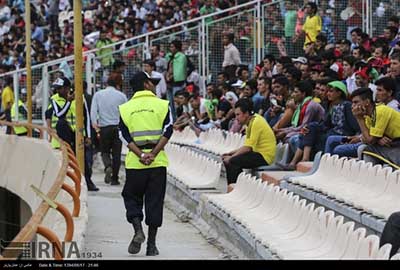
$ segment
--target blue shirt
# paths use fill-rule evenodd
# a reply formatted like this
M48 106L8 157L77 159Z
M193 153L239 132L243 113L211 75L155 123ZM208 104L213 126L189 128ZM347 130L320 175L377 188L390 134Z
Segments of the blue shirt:
M41 42L42 44L44 40L44 34L42 28L38 26L36 26L34 32L33 30L32 37L31 35L32 40L36 40L35 39Z
M93 97L90 116L91 116L92 123L96 124L100 127L104 127L108 126L113 125L115 126L119 124L120 116L118 107L127 101L125 94L110 86L105 89L96 92Z

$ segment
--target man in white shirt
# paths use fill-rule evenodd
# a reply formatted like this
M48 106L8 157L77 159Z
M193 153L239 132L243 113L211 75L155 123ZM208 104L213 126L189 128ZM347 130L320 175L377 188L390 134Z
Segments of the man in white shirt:
M145 17L148 12L148 10L142 6L142 0L136 0L136 4L133 7L133 11L137 12L136 13L136 18L138 18L144 21L145 19Z
M358 89L358 87L356 83L356 78L355 71L354 73L356 59L352 56L346 56L343 60L343 75L345 79L346 77L346 84L348 93L350 94L357 89Z
M224 33L222 41L223 41L224 49L224 58L222 66L224 70L228 75L230 79L234 77L235 77L236 74L235 74L237 66L241 64L240 53L239 51L233 43L234 39L234 34L232 33Z
M125 94L115 88L122 79L120 74L114 73L109 76L106 88L95 93L93 97L91 109L90 113L93 127L100 136L100 143L102 158L104 164L106 176L105 177L105 182L114 185L119 185L118 176L121 163L121 154L122 144L119 138L119 132L118 127L120 118L118 106L128 101Z
M145 60L143 63L143 70L151 76L151 78L155 78L160 79L160 80L156 87L156 94L159 98L166 99L167 87L167 85L163 74L159 72L155 71L156 67L156 65L154 61L150 60Z

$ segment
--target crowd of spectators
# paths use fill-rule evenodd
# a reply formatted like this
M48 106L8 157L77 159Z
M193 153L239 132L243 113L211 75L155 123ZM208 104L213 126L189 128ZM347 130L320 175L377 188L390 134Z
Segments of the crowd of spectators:
M237 119L238 113L235 109L238 100L247 99L252 101L252 113L262 115L273 131L277 142L288 143L293 157L289 164L277 164L285 170L293 170L299 161L310 161L318 151L349 157L361 158L378 163L383 163L398 169L400 164L399 146L400 134L400 83L400 50L399 17L393 15L388 18L380 33L371 37L359 27L348 26L342 34L326 30L318 5L310 1L299 9L304 12L300 27L294 26L293 36L288 35L285 41L278 41L277 50L271 50L265 56L263 61L250 70L248 65L241 64L240 51L235 47L234 33L223 32L224 60L216 81L207 83L205 96L199 96L197 86L190 84L186 88L173 93L177 110L177 120L174 127L178 130L189 125L198 134L211 128L218 128L228 131L246 133L246 126ZM285 5L286 11L281 13L290 21L290 10L296 11L293 20L298 23L299 19L295 1L287 1ZM283 10L278 9L270 12L278 13Z
M169 99L177 130L189 125L198 133L213 128L245 133L246 126L235 118L235 105L238 100L246 98L252 101L252 112L261 115L272 129L277 140L289 144L294 159L288 164L281 164L283 169L293 169L299 161L312 160L314 154L318 151L354 157L359 156L360 146L375 145L396 147L400 131L398 116L400 96L400 49L399 20L400 1L380 4L373 0L377 22L374 28L376 35L370 36L362 30L361 10L360 1L319 1L319 6L313 1L283 1L267 6L265 13L266 30L264 44L265 54L263 61L251 67L245 59L246 52L237 44L247 31L251 39L251 31L227 25L218 35L222 43L211 42L210 52L220 49L224 58L217 62L213 53L209 60L212 69L218 69L218 76L207 82L205 95L200 96L201 81L181 39L174 40L163 51L156 42L151 48L149 56L141 68L162 81L156 88L158 97ZM111 43L235 5L243 1L206 0L202 1L166 1L136 0L131 2L123 1L84 1L85 36L98 31L98 37L84 45L100 48ZM71 10L71 4L67 1L49 0L48 3L37 2L32 3L34 63L59 57L72 53L72 18L60 21L60 10ZM23 64L23 45L22 24L23 6L11 0L9 17L5 11L0 13L4 25L13 20L8 35L3 35L1 60L4 66L13 62ZM122 86L131 76L126 72L124 64L110 57L101 57L101 66L113 73L120 73L122 78L117 88L123 91ZM376 149L372 150L397 167L399 163L397 152L384 153ZM352 97L361 96L362 109L355 109ZM57 12L52 13L53 5L58 6ZM100 54L109 55L108 51L99 50ZM370 104L384 104L384 108ZM209 36L216 42L218 36ZM360 119L366 119L363 126ZM132 93L126 93L129 99Z
M214 1L206 0L96 0L86 0L82 2L83 34L84 38L83 47L84 51L105 45L98 42L101 32L111 43L126 39L197 17L234 6L239 1L231 0L218 0ZM32 65L37 64L64 57L73 54L73 0L33 0L31 4L32 46ZM14 70L25 66L25 21L24 16L25 10L24 1L18 0L0 0L0 63L2 72Z

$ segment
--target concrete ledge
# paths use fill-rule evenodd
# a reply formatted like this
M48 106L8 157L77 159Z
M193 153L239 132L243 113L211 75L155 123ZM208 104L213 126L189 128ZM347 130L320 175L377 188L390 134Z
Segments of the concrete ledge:
M387 220L379 218L376 217L369 214L365 214L365 213L361 215L361 223L379 233L380 234L382 233Z

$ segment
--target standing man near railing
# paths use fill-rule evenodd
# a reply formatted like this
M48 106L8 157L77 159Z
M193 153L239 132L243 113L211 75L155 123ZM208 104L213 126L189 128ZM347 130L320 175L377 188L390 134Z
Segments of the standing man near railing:
M206 0L203 6L203 7L200 8L200 15L202 16L214 13L216 10L214 6L213 5L212 0ZM213 21L212 17L209 17L205 19L205 22L208 24L212 22Z
M112 73L109 77L107 82L108 86L103 90L96 92L93 97L90 114L93 127L100 136L100 145L105 171L105 183L111 183L111 185L119 185L118 176L121 163L121 152L122 144L119 138L118 131L118 127L120 115L119 116L118 106L128 101L127 100L126 95L116 88L120 83L121 79L121 74ZM110 156L110 155L112 155L112 160Z
M184 89L186 85L187 73L187 59L186 55L182 51L182 42L179 40L174 40L170 45L170 53L167 54L166 59L168 62L168 67L166 75L166 80L169 85L168 98L170 102L171 110L172 110L173 118L176 119L176 112L174 104L174 97L175 93Z
M16 116L17 110L18 112L18 122L24 122L27 120L28 116L28 112L26 107L25 104L27 97L27 95L26 88L22 88L20 94L20 98L18 101L18 103L14 103L11 110L11 116L13 121L17 121ZM14 126L14 133L19 136L26 136L28 132L27 128L23 126Z
M161 73L164 74L166 73L168 65L168 63L166 59L160 55L160 46L157 44L151 46L151 60L153 60L156 64L156 71Z
M112 55L113 49L113 47L106 48L102 48L109 45L113 43L112 42L107 36L107 32L105 29L101 29L99 40L97 40L96 45L96 49L100 49L96 52L96 56L98 57L102 67L103 71L103 72L108 73L107 74L103 74L103 77L107 77L106 76L111 69L111 65L114 63L114 59Z
M164 75L156 71L155 72L156 66L156 65L154 61L150 60L145 60L143 63L143 70L147 73L153 78L161 79L159 80L161 81L157 84L156 89L156 94L159 98L166 99L167 87L165 80Z
M119 109L121 116L119 127L123 138L126 142L129 150L125 160L126 174L126 182L122 193L126 209L126 215L128 222L133 225L135 233L127 251L132 254L139 253L141 245L145 240L145 236L142 228L143 212L143 200L145 203L145 223L149 225L146 256L154 256L159 254L156 244L156 240L157 228L162 226L164 200L166 188L166 168L168 165L168 159L163 149L171 136L173 131L173 124L172 117L167 101L157 98L155 94L155 87L158 83L159 79L151 78L146 72L139 72L132 78L134 94L133 98L128 102L120 106Z
M1 100L2 112L4 113L6 121L11 122L11 107L13 106L14 102L14 95L12 87L13 82L13 78L11 77L6 77L5 80L5 86L3 90L2 91ZM7 134L11 134L12 130L10 126L7 126L6 133Z
M234 33L224 33L223 35L223 39L222 39L224 47L224 58L222 66L224 71L228 76L229 80L230 80L236 77L236 70L237 68L241 63L240 53L236 46L233 44L234 40Z

